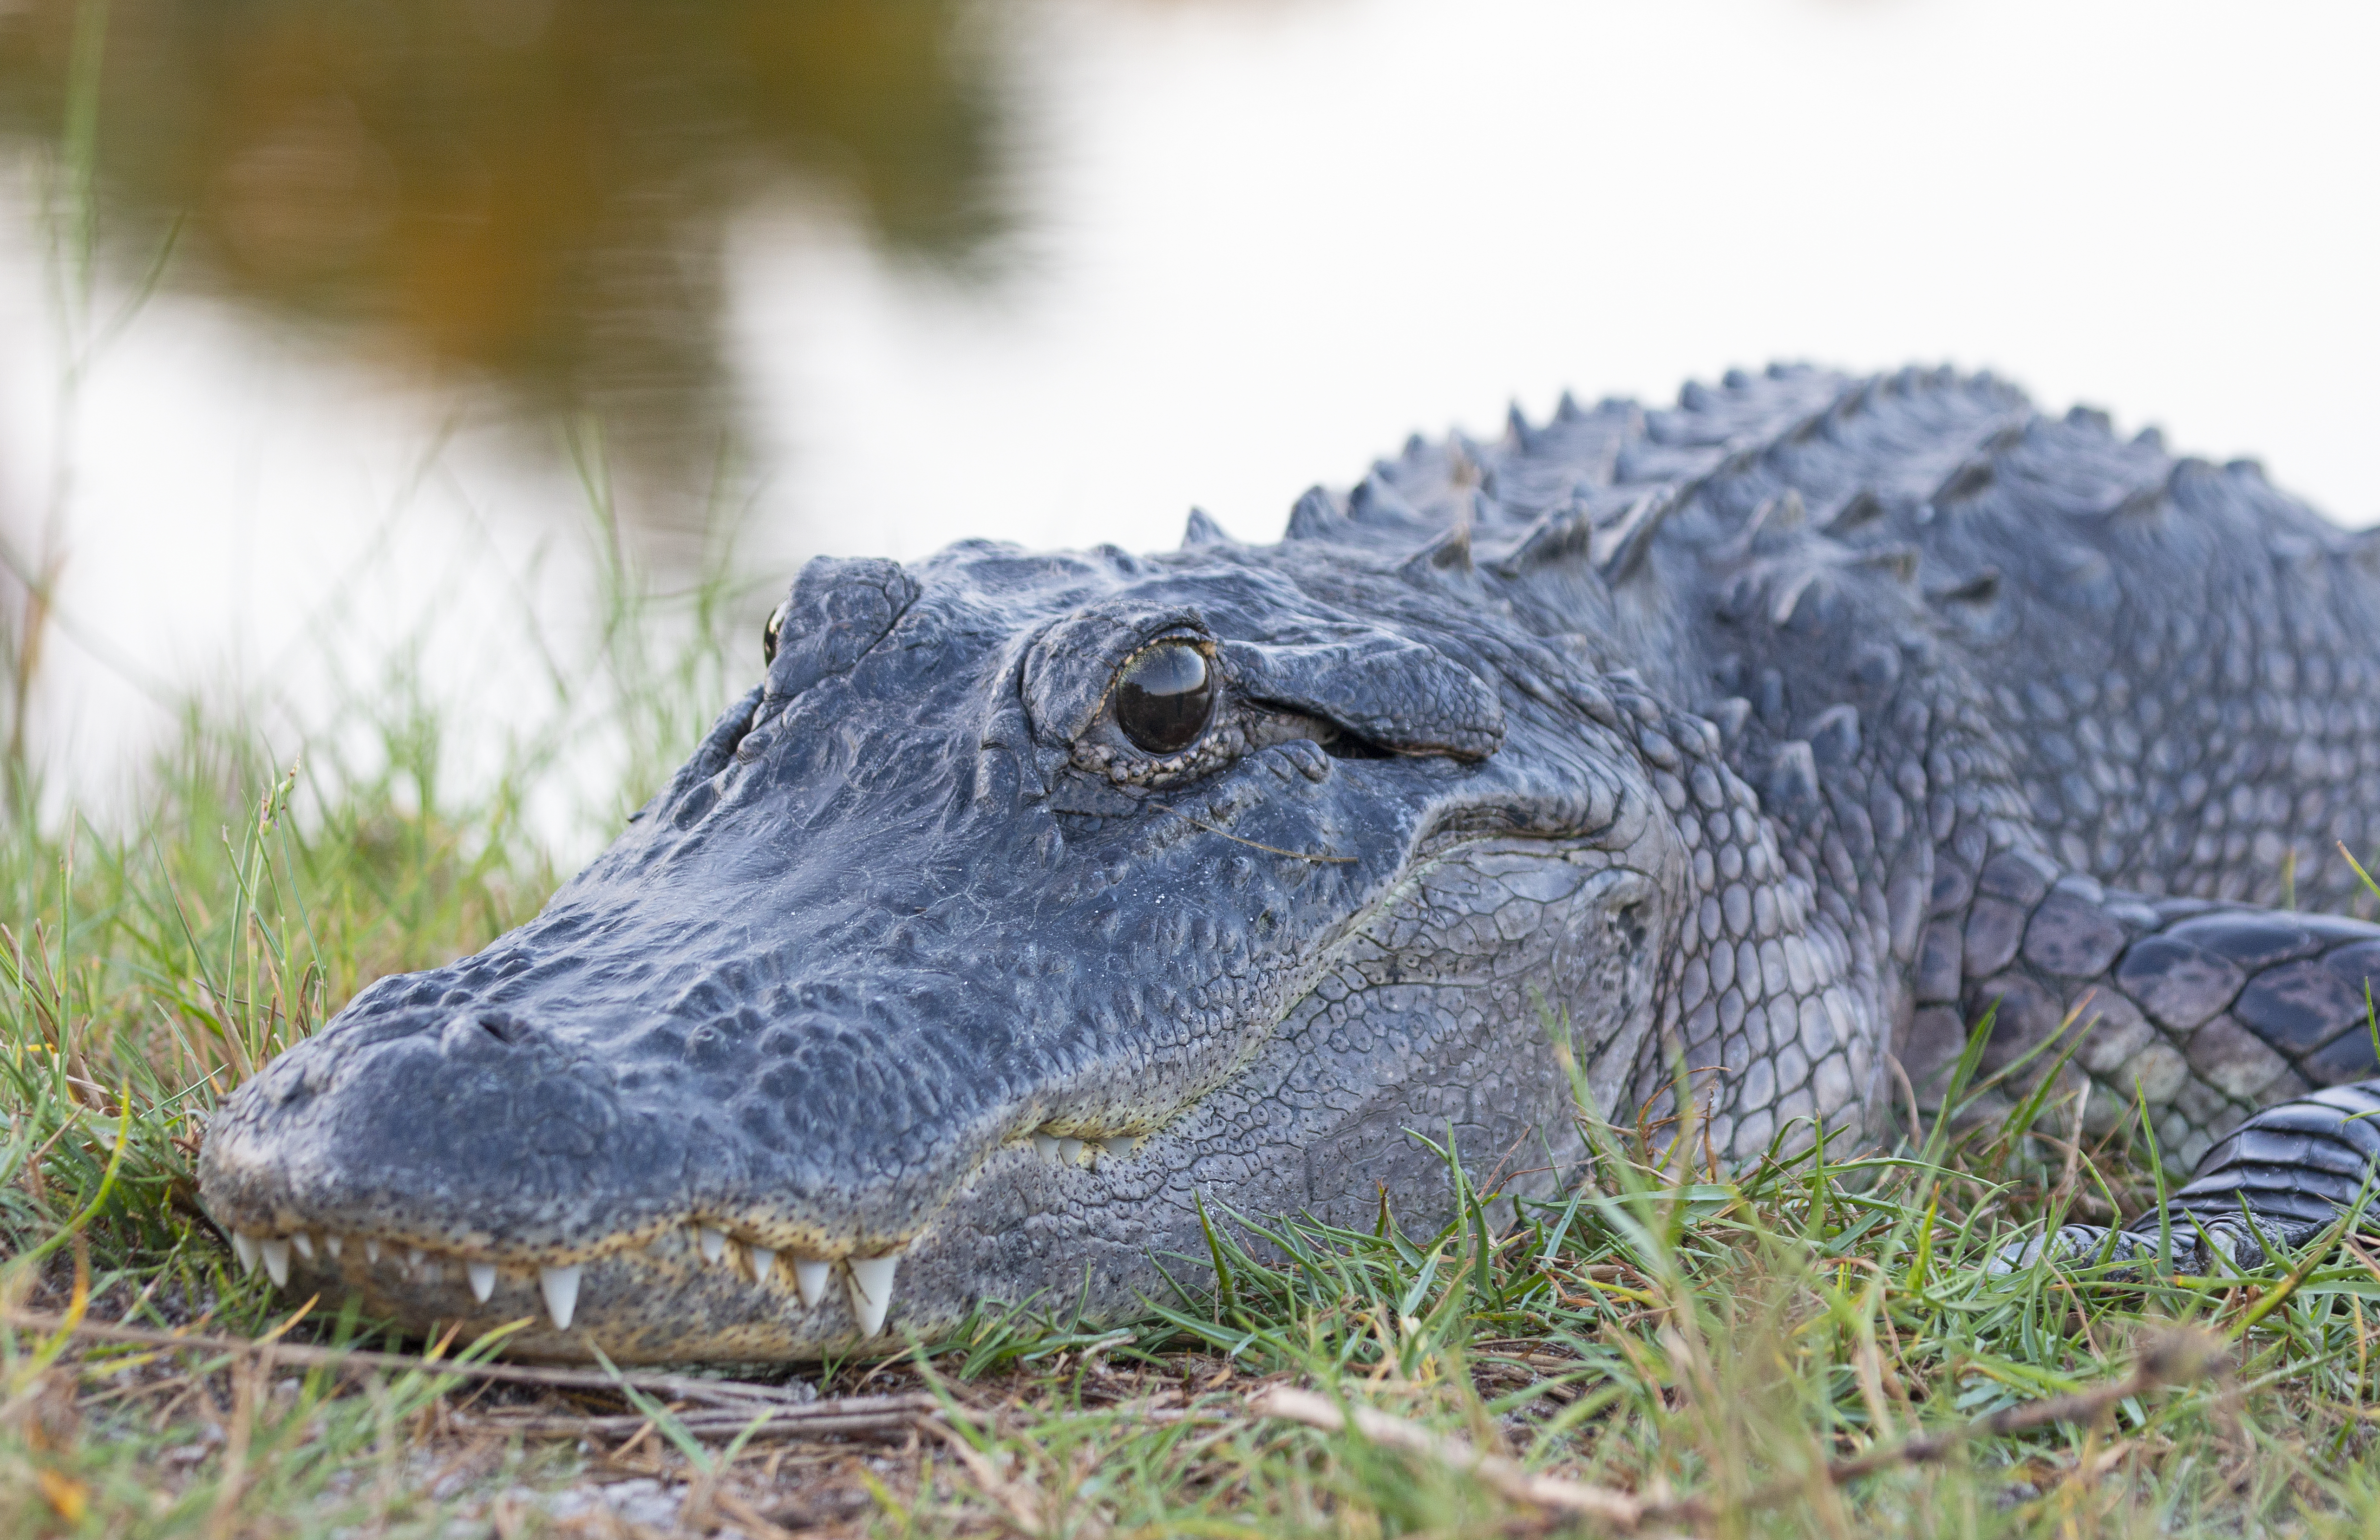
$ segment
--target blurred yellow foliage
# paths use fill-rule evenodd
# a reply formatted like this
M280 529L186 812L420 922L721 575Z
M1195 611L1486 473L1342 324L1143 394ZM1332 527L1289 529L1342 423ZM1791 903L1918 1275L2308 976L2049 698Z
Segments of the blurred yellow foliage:
M44 1498L58 1517L70 1526L80 1524L88 1510L89 1490L85 1484L47 1469L37 1470L35 1478Z
M167 281L249 301L282 317L340 327L345 343L442 381L493 380L532 411L601 409L631 439L682 442L698 458L711 453L699 430L727 419L717 340L726 218L772 188L824 193L894 249L963 266L1002 227L990 40L953 0L115 0L106 12L95 160L103 245L128 273L144 269L175 220L183 224ZM0 13L0 131L37 144L63 146L70 48L82 0L34 0Z

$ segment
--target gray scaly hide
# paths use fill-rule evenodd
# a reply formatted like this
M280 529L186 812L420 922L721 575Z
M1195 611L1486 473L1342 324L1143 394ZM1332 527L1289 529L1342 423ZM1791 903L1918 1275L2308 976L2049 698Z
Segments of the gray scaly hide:
M2380 928L2342 917L2380 788L2380 594L2367 549L2240 464L2178 460L2084 409L2050 419L1996 380L1920 370L1865 380L1789 367L1684 391L1675 409L1572 406L1491 443L1414 441L1349 491L1306 493L1279 545L1244 546L1198 514L1180 552L1043 554L966 541L923 563L814 561L771 623L768 673L610 849L529 924L448 967L382 981L228 1101L209 1130L201 1193L243 1255L296 1291L329 1290L410 1325L485 1328L539 1311L519 1352L647 1359L801 1357L953 1324L983 1302L1062 1299L1115 1316L1201 1266L1198 1206L1368 1223L1383 1199L1422 1223L1448 1207L1446 1173L1416 1135L1453 1140L1479 1181L1549 1192L1578 1152L1552 1015L1608 1115L1663 1119L1682 1069L1721 1157L1888 1134L1900 1075L1931 1098L1975 1016L1998 1007L1987 1070L2039 1044L2070 1011L2095 1024L2076 1061L2095 1127L2144 1098L2165 1152L2202 1174L2178 1201L2220 1216L2246 1196L2285 1239L2325 1218L2380 1146L2351 1084L2375 1073L2361 1005Z

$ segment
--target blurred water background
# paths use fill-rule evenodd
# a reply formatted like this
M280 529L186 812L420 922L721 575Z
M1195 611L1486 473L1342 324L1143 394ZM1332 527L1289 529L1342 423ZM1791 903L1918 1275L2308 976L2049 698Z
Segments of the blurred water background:
M1411 430L1497 432L1509 402L1539 415L1566 389L1668 400L1682 379L1788 357L1862 369L1948 361L2002 371L2055 408L2083 398L2217 460L2246 453L2345 524L2380 519L2375 249L2380 21L2366 6L2009 0L0 0L0 578L7 732L48 795L103 806L198 699L236 701L292 753L336 698L402 686L463 715L452 774L480 774L506 732L557 712L625 573L650 594L723 593L728 624L751 630L802 560L820 552L915 557L970 534L1050 545L1170 546L1194 502L1245 538L1272 539L1305 484L1352 479Z

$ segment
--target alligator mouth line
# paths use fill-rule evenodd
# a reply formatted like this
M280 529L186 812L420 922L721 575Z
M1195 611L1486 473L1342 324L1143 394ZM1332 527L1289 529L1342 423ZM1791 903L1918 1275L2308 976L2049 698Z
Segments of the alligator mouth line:
M508 1291L531 1286L555 1332L568 1331L576 1316L582 1278L589 1264L625 1255L663 1272L682 1271L692 1258L716 1280L739 1282L774 1295L789 1290L805 1309L815 1310L827 1300L838 1274L863 1339L878 1335L892 1306L897 1264L916 1237L892 1251L871 1256L806 1255L769 1244L730 1218L694 1214L652 1230L607 1237L570 1248L577 1259L552 1263L432 1246L320 1226L269 1232L226 1226L242 1270L251 1275L261 1267L276 1289L287 1285L294 1257L379 1292L418 1294L460 1279L479 1304L488 1304L501 1283ZM1147 1134L1087 1137L1037 1130L1003 1145L1053 1165L1090 1168L1129 1156L1146 1141Z

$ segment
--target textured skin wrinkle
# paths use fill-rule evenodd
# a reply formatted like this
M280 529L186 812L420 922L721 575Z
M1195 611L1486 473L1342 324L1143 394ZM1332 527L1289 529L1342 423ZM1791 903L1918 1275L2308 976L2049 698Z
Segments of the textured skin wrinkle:
M1494 753L1503 737L1502 710L1495 695L1477 676L1443 658L1427 646L1371 628L1348 628L1350 634L1287 648L1236 641L1226 645L1224 654L1234 679L1252 699L1313 714L1368 743L1410 755L1441 754L1471 762Z
M358 1291L381 1315L481 1328L533 1313L539 1265L580 1265L578 1318L513 1339L523 1352L624 1358L798 1358L849 1348L859 1326L840 1291L812 1304L738 1247L831 1262L900 1254L889 1332L939 1330L980 1303L1063 1295L1110 1316L1201 1268L1197 1205L1369 1223L1382 1194L1415 1223L1448 1211L1445 1174L1416 1130L1526 1191L1554 1190L1573 1146L1560 1035L1607 1114L1667 1118L1682 1066L1723 1158L1882 1131L1892 1056L1934 1097L1974 1019L1997 1011L1985 1068L2006 1066L2075 1016L2083 1040L2065 1068L2095 1130L2144 1104L2168 1159L2199 1176L2116 1244L2222 1222L2226 1245L2306 1234L2380 1154L2363 987L2380 969L2380 928L2343 916L2380 783L2380 593L2370 551L2244 467L2180 462L2085 409L2048 418L1994 379L1912 370L1862 381L1798 366L1686 387L1673 408L1572 402L1491 442L1413 440L1347 492L1308 491L1278 546L1240 545L1196 515L1177 553L1040 553L966 540L920 564L815 560L778 610L763 684L726 711L668 787L533 921L450 966L382 981L228 1100L210 1128L200 1175L209 1211L252 1237L321 1230L498 1266L484 1305L451 1265L429 1274L367 1267L359 1246L293 1260L290 1288ZM1163 757L1134 747L1111 715L1116 670L1168 636L1206 650L1220 683L1202 737ZM706 1260L698 1224L735 1243Z

